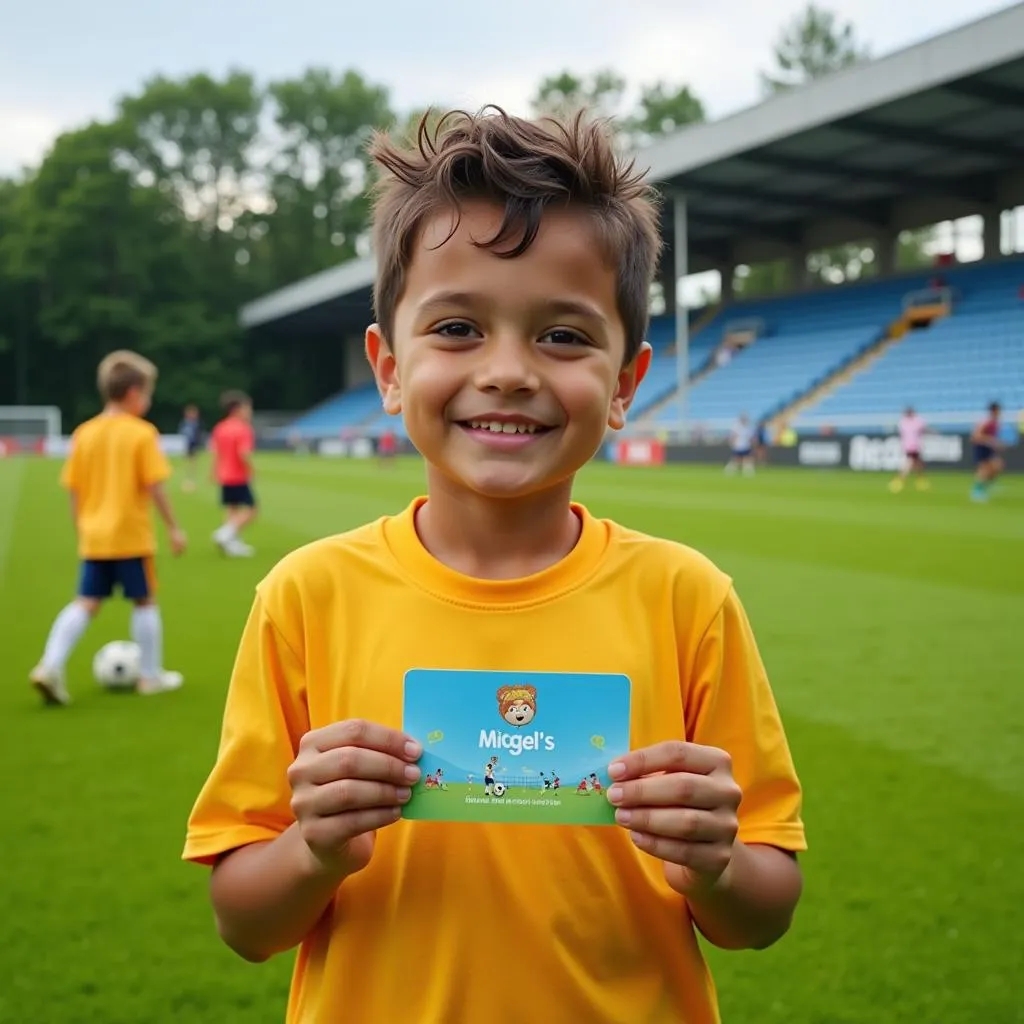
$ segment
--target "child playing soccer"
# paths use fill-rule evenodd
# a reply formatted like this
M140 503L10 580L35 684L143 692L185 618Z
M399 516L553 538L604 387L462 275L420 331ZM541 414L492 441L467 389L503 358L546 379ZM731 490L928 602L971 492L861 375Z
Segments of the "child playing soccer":
M221 504L225 511L225 522L213 533L213 540L225 554L234 557L246 557L253 555L253 549L241 539L241 533L256 516L256 502L251 483L253 472L252 455L255 445L252 424L252 404L248 396L241 391L228 391L220 398L225 417L213 428L210 443L214 458L213 476L221 489Z
M179 430L186 443L186 476L182 483L182 490L189 492L195 490L196 482L196 465L199 453L202 447L203 428L198 407L193 404L188 404L185 409Z
M916 474L917 480L916 485L918 490L927 490L929 485L924 476L925 468L923 457L923 441L927 428L927 423L913 408L908 406L899 420L898 431L904 458L904 462L898 475L889 484L889 490L896 494L901 491L911 473Z
M180 673L162 669L162 619L156 600L156 580L154 570L155 541L150 515L150 502L155 505L167 527L174 555L183 553L187 542L175 519L162 483L170 477L170 467L160 447L157 429L143 418L150 406L158 370L150 361L130 351L114 351L99 364L98 387L105 404L102 412L75 429L61 478L71 497L72 516L77 532L81 570L77 597L59 613L51 629L41 660L29 677L47 704L65 705L71 702L65 679L66 662L93 617L117 586L134 605L130 633L141 649L141 676L135 688L144 695L177 690L184 680Z
M218 757L191 813L183 857L213 867L211 895L220 935L241 957L258 962L299 945L287 1014L291 1024L340 1021L511 1024L525 1020L710 1024L719 1020L715 991L695 933L726 949L764 948L786 933L803 887L795 853L805 848L800 787L754 636L729 577L692 549L597 518L571 497L574 476L602 446L607 428L620 429L652 357L647 343L648 297L659 248L657 207L644 178L619 162L612 139L598 123L527 122L498 113L449 117L408 151L380 135L371 150L383 172L374 212L376 322L366 331L366 348L387 413L399 415L426 463L427 489L403 511L294 551L259 584L230 683ZM417 666L478 670L624 673L632 680L631 751L608 766L612 786L589 799L611 801L619 826L590 828L408 821L399 817L419 774L423 740L402 732L403 676ZM506 950L531 950L529 985L512 986L480 940L496 928Z
M1001 408L999 402L991 402L988 409L988 416L980 423L976 425L971 435L976 471L970 494L971 501L985 502L989 500L991 488L1002 472L1005 466L1002 453L1005 446L1000 436L1001 426L1000 422Z

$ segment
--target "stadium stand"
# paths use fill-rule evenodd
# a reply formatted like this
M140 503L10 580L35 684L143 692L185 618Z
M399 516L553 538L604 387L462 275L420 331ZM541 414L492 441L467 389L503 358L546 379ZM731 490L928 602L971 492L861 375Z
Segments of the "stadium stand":
M956 429L971 425L988 402L999 399L1008 410L1024 408L1024 261L1014 260L1003 263L962 267L941 274L953 293L953 313L927 327L911 332L843 386L793 420L797 429L828 426L840 433L892 426L904 406L913 405L936 429Z
M380 397L375 385L371 383L362 385L334 396L300 416L281 430L282 434L306 438L336 435L344 429L360 427L366 424L380 412Z

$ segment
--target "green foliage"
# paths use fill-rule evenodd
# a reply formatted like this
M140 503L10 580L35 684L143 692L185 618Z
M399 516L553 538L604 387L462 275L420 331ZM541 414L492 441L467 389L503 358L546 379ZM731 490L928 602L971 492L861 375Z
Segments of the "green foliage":
M869 48L861 44L851 23L841 22L835 12L822 8L812 2L783 28L778 38L773 52L776 68L774 73L761 73L762 90L770 95L796 87L867 60L870 56Z

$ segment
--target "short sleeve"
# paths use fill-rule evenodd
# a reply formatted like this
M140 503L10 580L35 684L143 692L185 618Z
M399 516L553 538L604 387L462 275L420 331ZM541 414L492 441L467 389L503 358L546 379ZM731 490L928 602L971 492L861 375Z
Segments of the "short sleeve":
M245 429L241 433L239 441L239 453L242 455L248 455L254 450L255 444L255 434L253 429L250 425L246 425Z
M218 753L212 770L200 792L189 818L183 860L212 865L220 855L246 844L275 839L294 822L286 773L298 750L299 740L309 729L302 662L271 619L263 599L258 592L244 629L228 690Z
M76 491L81 485L81 462L80 447L76 442L77 438L73 435L70 441L69 450L61 471L60 480L61 486L70 491Z
M802 793L778 710L747 615L732 587L700 641L691 671L686 700L687 740L725 750L733 760L733 774L743 793L739 814L739 837L742 842L771 845L795 852L806 849L805 831L801 817Z
M160 446L158 434L154 431L147 435L141 448L139 457L140 461L139 472L144 487L152 487L168 479L171 475L171 468L168 460Z

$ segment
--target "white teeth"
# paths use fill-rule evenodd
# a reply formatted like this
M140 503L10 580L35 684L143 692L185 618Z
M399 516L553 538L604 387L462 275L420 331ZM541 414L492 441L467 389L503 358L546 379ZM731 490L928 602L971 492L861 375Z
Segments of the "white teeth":
M529 424L519 424L507 422L483 421L470 421L469 426L474 429L482 429L497 433L501 433L512 434L517 433L532 434L536 432L538 428L536 425Z

